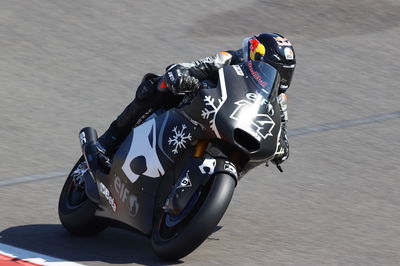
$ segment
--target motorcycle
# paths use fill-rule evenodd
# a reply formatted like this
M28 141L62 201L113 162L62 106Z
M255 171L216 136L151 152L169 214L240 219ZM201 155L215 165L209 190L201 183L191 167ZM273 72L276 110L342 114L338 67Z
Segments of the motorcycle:
M151 238L153 249L158 256L167 260L177 260L191 253L212 233L227 209L238 181L251 169L270 160L276 155L283 152L281 144L280 108L277 97L280 77L275 68L261 61L249 61L239 65L226 66L220 69L218 83L185 96L178 107L152 113L139 125L134 127L110 160L102 160L96 146L97 136L95 129L88 127L81 130L79 135L83 155L74 166L63 187L59 201L59 217L63 226L71 233L79 235L93 235L100 232L109 226L116 226L139 232Z

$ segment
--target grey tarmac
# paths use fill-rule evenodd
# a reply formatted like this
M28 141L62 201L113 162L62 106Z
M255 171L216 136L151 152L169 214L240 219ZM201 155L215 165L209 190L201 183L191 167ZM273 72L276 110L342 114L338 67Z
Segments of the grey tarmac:
M216 230L198 249L176 264L202 265L400 265L400 160L400 93L400 60L400 2L393 0L286 0L155 1L55 0L1 0L0 5L0 214L0 243L87 265L164 265L153 253L150 241L142 236L118 229L109 229L93 238L78 238L70 235L61 227L57 214L58 197L67 172L80 155L78 132L83 126L93 126L101 133L130 101L141 78L147 72L162 73L170 63L189 61L210 55L222 50L240 48L242 38L264 31L281 32L294 44L297 60L297 67L289 95L289 126L291 154L282 174L273 166L255 168L239 183L229 208Z

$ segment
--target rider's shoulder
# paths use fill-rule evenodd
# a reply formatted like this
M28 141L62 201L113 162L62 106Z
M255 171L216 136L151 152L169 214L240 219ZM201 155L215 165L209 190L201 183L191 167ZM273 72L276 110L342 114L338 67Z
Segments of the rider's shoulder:
M239 50L228 50L222 53L225 53L229 54L230 58L230 65L234 65L239 64L243 62L243 54L242 49L237 49Z

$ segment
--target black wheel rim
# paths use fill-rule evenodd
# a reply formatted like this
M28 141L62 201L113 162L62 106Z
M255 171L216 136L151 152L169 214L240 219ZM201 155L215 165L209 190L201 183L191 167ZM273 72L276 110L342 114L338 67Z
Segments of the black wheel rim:
M68 208L71 209L79 208L84 202L88 199L85 193L84 189L83 189L75 184L71 177L71 181L67 190L67 199L66 203Z
M206 198L212 183L210 181L207 185L199 189L199 190L192 198L190 202L181 213L180 215L176 216L171 215L167 213L162 213L162 214L159 220L159 227L157 233L161 241L168 241L174 238L179 235L181 228L185 227L185 226L199 210Z

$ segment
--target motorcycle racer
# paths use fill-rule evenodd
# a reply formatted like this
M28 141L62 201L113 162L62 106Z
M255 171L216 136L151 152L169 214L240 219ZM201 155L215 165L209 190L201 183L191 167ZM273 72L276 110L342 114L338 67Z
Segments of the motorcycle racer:
M107 130L98 140L97 146L102 153L108 156L112 155L116 149L128 135L132 127L139 125L144 119L154 111L161 108L165 109L169 109L177 106L182 99L183 94L194 91L200 88L200 81L209 81L216 84L218 77L218 70L224 66L231 65L236 65L249 60L257 60L265 62L276 68L280 75L279 95L278 100L281 111L281 128L282 130L280 144L283 149L276 154L272 162L279 165L289 157L289 145L287 135L287 125L288 121L287 106L287 96L286 92L290 85L295 67L296 63L295 56L292 44L285 38L281 35L276 33L260 33L262 34L247 38L242 41L242 48L237 50L231 51L220 52L213 56L208 57L188 63L179 63L168 66L164 75L160 76L150 73L145 75L137 89L135 98L111 124Z

